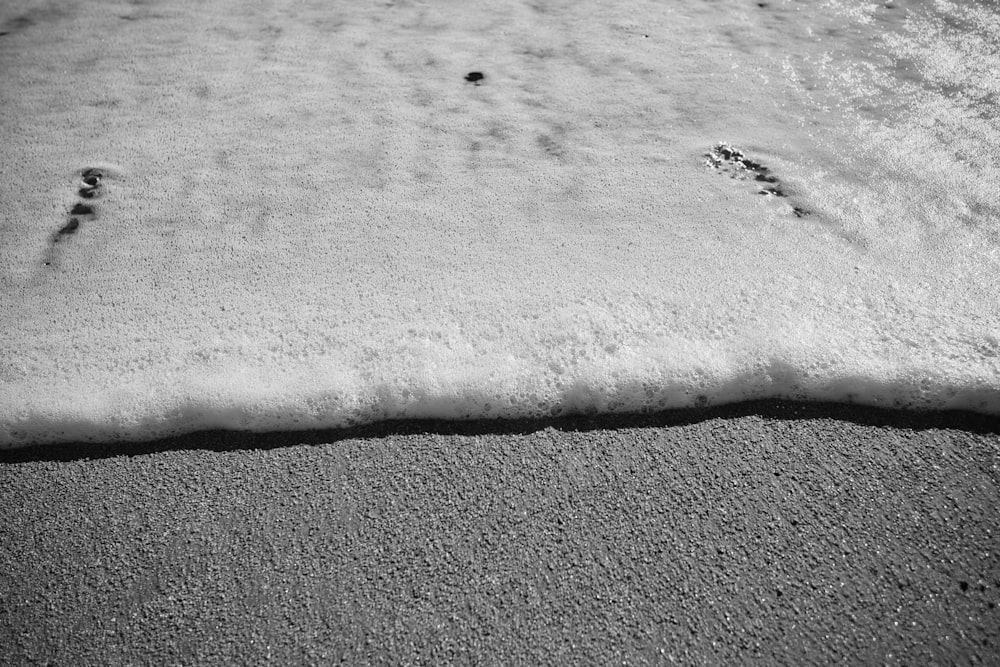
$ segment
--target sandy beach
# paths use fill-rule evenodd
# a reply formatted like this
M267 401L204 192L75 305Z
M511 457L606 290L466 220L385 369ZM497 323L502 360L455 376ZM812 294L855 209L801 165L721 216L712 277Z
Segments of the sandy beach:
M1000 161L1000 19L990 3L929 0L609 3L506 0L480 5L418 0L355 2L99 0L77 3L20 0L0 6L0 145L0 665L657 664L1000 664Z
M144 445L50 447L0 452L0 597L0 639L7 664L431 664L732 664L756 661L772 664L998 664L1000 629L1000 428L995 419L963 413L901 413L849 406L768 402L639 417L590 417L544 422L420 422L383 424L348 432L205 433Z

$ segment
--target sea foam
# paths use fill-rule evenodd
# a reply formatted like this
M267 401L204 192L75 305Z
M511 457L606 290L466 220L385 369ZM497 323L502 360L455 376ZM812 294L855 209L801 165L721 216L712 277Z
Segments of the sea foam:
M0 291L0 448L65 441L150 439L203 429L275 430L338 427L388 419L533 417L701 406L765 397L839 401L914 409L964 409L1000 415L1000 170L996 161L997 11L975 3L909 2L886 6L829 1L820 8L789 0L718 9L714 3L569 4L544 11L518 1L459 11L436 2L388 7L313 7L260 14L241 5L180 6L165 15L114 24L102 12L60 15L30 29L59 37L58 53L36 36L12 32L0 48L9 91L1 105L5 146Z

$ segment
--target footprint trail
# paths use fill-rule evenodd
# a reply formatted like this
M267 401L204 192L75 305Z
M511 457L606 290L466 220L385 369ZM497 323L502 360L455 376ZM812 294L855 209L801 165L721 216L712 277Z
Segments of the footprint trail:
M97 219L97 209L93 204L77 201L69 211L69 217L66 223L52 234L44 263L45 266L51 266L57 262L57 246L67 238L76 234L81 230L81 221L91 222ZM98 198L103 194L103 180L105 176L104 170L96 167L88 167L80 173L81 183L77 193L82 199L91 200Z

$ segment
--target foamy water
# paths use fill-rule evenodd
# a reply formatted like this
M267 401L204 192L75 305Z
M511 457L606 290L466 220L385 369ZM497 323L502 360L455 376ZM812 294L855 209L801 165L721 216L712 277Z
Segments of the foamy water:
M57 10L37 1L0 9L0 117L5 158L0 165L0 447L72 440L145 439L207 428L269 430L343 426L381 419L541 416L578 412L652 410L777 396L925 409L958 408L1000 414L1000 124L1000 8L993 2L498 2L482 8L454 2L93 3Z

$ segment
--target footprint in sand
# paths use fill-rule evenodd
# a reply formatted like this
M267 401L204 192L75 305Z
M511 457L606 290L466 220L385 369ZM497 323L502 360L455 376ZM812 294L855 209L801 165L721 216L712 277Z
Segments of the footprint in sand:
M97 219L97 209L92 204L79 201L70 209L68 221L51 236L50 247L44 264L49 267L55 262L55 246L66 238L76 234L80 229L82 221L92 221ZM83 170L81 174L81 183L77 193L82 199L91 200L99 197L102 193L102 182L105 176L104 170L92 167Z
M101 181L105 177L101 170L94 168L88 168L82 174L82 185L78 192L81 197L87 199L91 199L100 196Z
M88 216L92 217L96 216L95 208L88 204L76 203L70 212L71 215L82 216Z
M768 167L747 157L742 151L726 143L719 143L711 148L708 153L704 154L705 164L719 173L724 173L737 180L758 182L762 184L757 192L758 195L783 198L788 196L783 190L778 178L773 175ZM798 217L804 217L810 215L810 211L798 206L792 206L792 212Z
M53 241L54 243L59 241L59 238L66 235L70 235L75 233L79 227L79 218L71 218L62 228L57 231Z
M789 196L784 190L780 181L767 166L753 160L740 150L726 143L719 143L703 155L706 165L718 173L728 174L732 179L756 183L756 194L767 197L788 198ZM814 215L813 212L801 206L792 204L789 211L800 219L811 216L813 221L832 234L848 242L861 252L867 250L868 242L860 233L844 229L843 225L835 219L830 219L823 215Z

